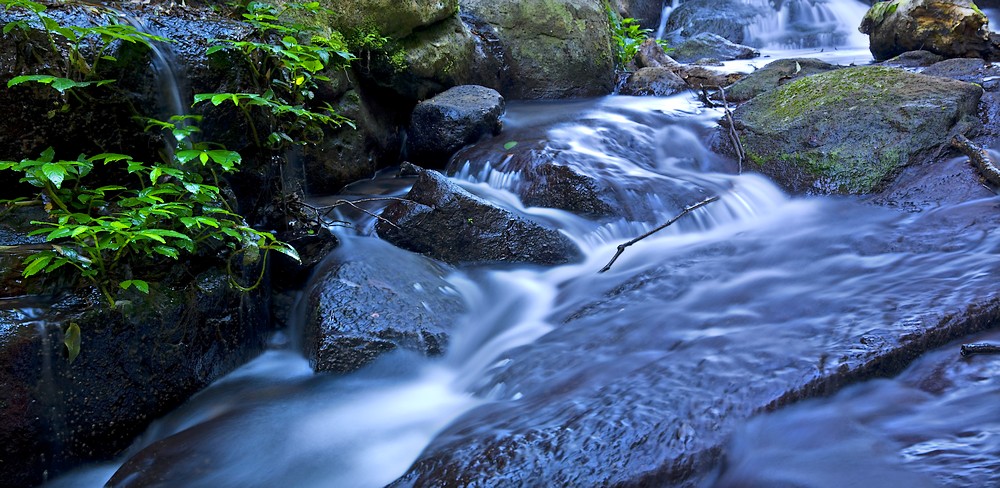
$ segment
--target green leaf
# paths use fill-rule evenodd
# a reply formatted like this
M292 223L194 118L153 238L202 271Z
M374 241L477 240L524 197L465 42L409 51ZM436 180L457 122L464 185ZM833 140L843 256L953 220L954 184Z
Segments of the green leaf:
M509 141L504 144L503 147L506 150L510 150L518 145L518 141Z
M72 321L64 333L64 344L66 347L68 355L68 361L71 365L79 355L81 347L81 331L79 325Z
M299 263L301 263L301 259L298 253L292 246L285 243L276 243L270 248L275 251L285 255L289 257Z
M57 163L47 163L42 166L42 172L49 181L57 188L61 188L61 185L67 175L65 167Z
M26 267L22 273L23 277L30 277L45 268L54 257L54 254L50 251L45 251L43 252L29 256L25 261Z
M119 286L124 290L126 290L131 287L133 287L137 289L143 293L148 294L149 292L149 285L146 281L135 279L131 280L122 281Z

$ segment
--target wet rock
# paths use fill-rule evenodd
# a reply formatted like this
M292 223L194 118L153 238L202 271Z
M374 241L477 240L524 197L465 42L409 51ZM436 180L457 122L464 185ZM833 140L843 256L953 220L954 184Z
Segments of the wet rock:
M686 90L688 86L684 79L674 73L671 69L662 67L654 68L641 68L629 75L625 84L619 92L623 95L635 95L668 96Z
M427 166L442 167L455 151L486 136L498 134L502 127L500 119L504 112L504 98L493 89L472 85L465 85L452 88L430 99L420 103L414 108L408 132L407 149L410 159Z
M672 11L666 24L666 32L676 33L680 40L690 38L702 33L711 33L722 37L734 43L741 44L747 40L745 34L746 27L756 21L763 13L763 8L754 6L734 0L690 0L682 3Z
M729 102L743 102L799 78L836 69L840 67L816 59L806 58L792 58L779 60L769 63L762 68L754 71L741 80L726 88L726 96Z
M341 0L336 3L335 12L331 19L331 27L347 34L359 28L374 27L379 35L400 39L423 27L429 26L452 16L458 12L459 0L414 0L403 2L392 0Z
M630 17L635 19L641 27L655 30L658 26L663 7L661 0L616 0L619 14L624 18Z
M383 211L382 216L390 222L381 221L376 225L379 235L397 246L451 263L501 262L530 263L546 265L564 264L581 258L581 252L571 240L554 228L547 227L495 205L466 191L436 172L405 165L405 171L415 171L418 176L405 201L393 202Z
M977 58L954 58L938 62L929 66L920 73L927 75L949 78L970 83L974 83L982 85L985 77L1000 75L1000 70L990 65L988 68L984 60Z
M497 400L466 413L437 436L395 486L446 486L472 479L486 486L519 486L538 479L555 486L710 486L728 436L751 416L806 398L825 396L852 382L898 373L917 356L961 336L995 326L1000 317L1000 295L987 284L1000 277L1000 266L985 263L983 275L968 293L917 283L934 277L945 279L953 273L943 256L941 271L907 269L909 279L867 296L844 302L839 278L821 278L829 269L829 260L817 259L812 247L828 248L831 237L853 253L900 253L920 259L929 256L908 245L917 233L930 249L960 234L976 212L985 220L972 226L982 232L997 220L981 213L996 205L994 201L943 225L932 218L890 235L860 235L853 226L830 236L802 235L796 251L778 257L768 252L768 233L749 239L736 235L651 265L645 260L606 283L585 279L567 286L579 289L601 289L604 296L556 318L561 324L541 339L500 356L503 365L479 386L479 393L490 391ZM793 291L781 285L788 276L763 277L752 286L728 291L726 285L703 295L706 277L742 275L748 271L774 272L773 258L794 263L812 286ZM683 301L685 309L663 316L664 305ZM732 312L720 318L720 302ZM732 256L748 256L734 264Z
M876 60L885 60L908 51L920 49L929 51L945 57L981 57L990 50L986 16L969 0L957 0L946 2L931 0L893 0L875 4L866 14L859 29L870 37L870 50Z
M509 99L544 99L595 96L612 93L614 79L613 59L610 44L606 41L611 37L606 12L602 4L583 0L461 0L462 14L470 16L482 24L488 24L497 37L497 48L504 53L501 57L507 64L501 73L501 85L495 89Z
M405 54L406 68L399 72L384 73L371 80L388 87L408 100L418 101L432 97L454 86L484 82L488 84L496 78L487 77L480 82L475 67L485 62L485 54L477 51L475 38L470 30L456 15L432 26L416 32L401 41Z
M905 68L926 67L943 60L943 56L924 50L917 50L915 51L909 51L905 52L885 61L883 64L887 66Z
M707 32L703 32L691 37L672 47L671 57L682 63L688 63L705 58L711 58L723 61L742 59L749 59L760 56L760 52L754 48L733 43L721 36Z
M316 371L348 372L361 368L383 353L398 349L407 349L429 356L441 355L445 350L451 328L464 308L461 297L444 278L451 270L426 257L410 253L375 239L353 239L339 247L330 257L311 285L307 305L309 312L304 332L305 353Z
M866 194L879 191L916 155L947 143L948 134L978 126L977 109L983 91L981 87L957 81L917 74L894 68L871 66L847 68L802 78L758 96L735 110L734 114L742 143L753 168L771 177L788 191L827 194Z
M153 284L149 295L134 292L123 310L110 310L98 295L67 293L53 302L29 298L7 299L0 313L0 403L0 470L4 486L33 486L41 482L45 473L52 476L85 461L106 460L119 453L152 421L174 408L215 379L228 372L263 349L268 331L266 303L262 294L244 295L229 286L226 272L209 269L173 286ZM81 334L79 356L70 364L64 343L70 324L78 324ZM187 273L178 267L178 278Z

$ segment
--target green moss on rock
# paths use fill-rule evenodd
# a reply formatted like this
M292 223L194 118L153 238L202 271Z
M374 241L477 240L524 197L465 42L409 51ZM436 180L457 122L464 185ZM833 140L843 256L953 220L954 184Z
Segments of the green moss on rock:
M843 69L802 78L759 96L737 109L735 114L742 128L741 138L747 153L758 168L790 191L830 194L865 194L877 191L916 155L944 143L957 125L973 123L982 89L972 84L916 74L895 68L869 66Z

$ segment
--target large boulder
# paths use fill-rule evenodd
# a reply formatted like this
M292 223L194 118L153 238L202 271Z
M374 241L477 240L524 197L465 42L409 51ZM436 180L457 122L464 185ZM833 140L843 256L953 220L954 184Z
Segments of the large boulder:
M449 332L464 308L461 297L444 278L452 270L428 258L399 249L377 239L348 239L328 258L326 267L319 271L309 289L303 347L315 371L349 372L364 366L383 353L399 349L406 349L429 356L442 355L447 344Z
M500 86L496 88L506 97L514 99L548 99L604 95L612 92L614 80L613 58L610 43L610 26L602 3L583 0L461 0L462 15L467 15L480 25L478 31L484 31L483 24L487 24L496 36L496 46L502 53L501 58L507 63L501 74Z
M351 0L325 1L334 12L331 27L348 34L357 29L374 28L379 35L401 39L420 29L451 17L458 12L459 4L458 0Z
M900 69L878 66L866 66L841 69L802 78L758 96L735 110L734 115L744 149L754 168L770 176L788 191L829 194L865 194L877 191L892 179L916 155L948 143L949 133L961 132L978 125L977 110L983 91L981 87L968 83L911 73Z
M892 0L874 4L862 21L860 31L870 36L870 49L876 60L885 60L911 50L925 50L947 57L975 57L985 55L990 49L986 17L971 0Z
M451 263L506 262L551 265L571 262L581 258L581 251L565 234L490 203L466 191L439 173L404 164L404 171L417 174L417 178L405 200L395 202L386 207L377 226L378 235L397 246Z
M739 81L726 88L726 97L729 102L743 102L763 93L800 78L836 69L840 67L816 59L806 58L791 58L779 60L769 63L762 68L754 71Z
M452 154L464 146L473 143L486 136L498 134L502 127L500 119L504 112L504 98L495 90L481 86L471 85L462 85L450 89L430 99L417 104L413 111L407 136L407 150L409 158L425 166L443 167Z
M734 43L721 36L708 32L702 32L675 45L671 53L671 57L681 63L688 63L704 59L714 59L720 61L725 61L739 59L749 59L760 56L760 52L754 48Z

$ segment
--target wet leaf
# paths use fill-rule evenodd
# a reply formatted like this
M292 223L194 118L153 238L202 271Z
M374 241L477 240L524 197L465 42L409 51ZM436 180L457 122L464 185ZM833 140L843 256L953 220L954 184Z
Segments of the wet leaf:
M505 150L510 150L518 145L518 141L510 141L506 143L503 146Z
M80 352L81 342L81 331L79 325L72 321L64 333L64 343L67 350L69 363L72 364L78 356Z

